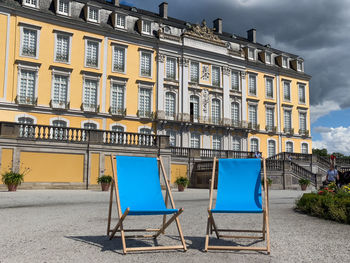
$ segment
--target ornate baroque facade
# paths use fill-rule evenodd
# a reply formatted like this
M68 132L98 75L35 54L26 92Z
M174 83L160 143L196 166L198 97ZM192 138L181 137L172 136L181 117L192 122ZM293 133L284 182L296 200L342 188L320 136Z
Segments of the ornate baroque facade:
M72 127L146 133L167 134L173 146L199 148L251 151L261 150L266 157L284 151L310 153L311 149L309 102L309 84L310 76L304 73L304 60L298 56L257 43L255 29L248 30L246 38L223 32L221 19L215 20L212 29L204 21L200 24L193 24L169 17L166 2L160 5L158 14L108 1L32 0L0 0L0 94L1 120L6 121Z

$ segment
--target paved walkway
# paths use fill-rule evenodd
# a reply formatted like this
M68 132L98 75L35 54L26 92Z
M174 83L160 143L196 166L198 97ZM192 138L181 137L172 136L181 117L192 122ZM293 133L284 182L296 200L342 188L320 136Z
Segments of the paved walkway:
M202 251L206 224L206 213L208 202L208 190L187 189L184 193L173 192L177 207L183 207L185 211L180 217L187 244L189 249L186 253L175 251L150 252L121 255L121 239L108 240L105 235L109 193L104 192L77 190L73 191L63 190L20 190L16 193L0 192L0 262L133 262L274 262L349 262L350 250L350 226L320 219L297 213L293 211L295 200L302 193L298 191L270 191L270 203L271 255L255 252L222 252L216 251L206 253ZM217 223L224 228L233 225L247 227L260 227L262 222L261 215L234 215L234 217L224 216L217 217ZM126 227L134 224L138 227L157 227L161 222L161 216L156 217L146 217L147 221L140 225L140 217L130 217L126 223ZM160 245L171 244L180 244L176 234L176 229L175 225L167 231L168 237L161 237L158 241ZM130 246L152 242L147 240L135 241L127 242Z

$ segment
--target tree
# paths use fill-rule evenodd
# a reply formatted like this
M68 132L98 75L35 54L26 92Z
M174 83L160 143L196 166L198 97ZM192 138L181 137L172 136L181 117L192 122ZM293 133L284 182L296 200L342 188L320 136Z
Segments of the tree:
M328 154L327 149L324 148L322 149L313 148L312 151L313 154L321 156L326 156L327 158Z

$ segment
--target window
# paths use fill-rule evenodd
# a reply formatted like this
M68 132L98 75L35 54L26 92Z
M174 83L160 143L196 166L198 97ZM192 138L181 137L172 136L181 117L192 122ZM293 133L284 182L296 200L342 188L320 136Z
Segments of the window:
M221 109L220 100L217 99L213 99L212 102L211 112L212 118L212 123L217 124L219 124L221 119Z
M175 97L176 97L174 93L170 92L168 92L166 93L165 108L165 113L167 118L169 118L173 119L175 116L175 104L176 100Z
M286 142L286 152L292 153L293 151L293 142Z
M110 139L110 142L113 143L123 144L125 136L122 134L119 133L125 132L124 127L123 127L119 125L113 125L111 128L112 131Z
M22 117L18 118L18 123L23 124L21 125L20 126L19 133L20 137L34 137L35 135L35 129L32 125L34 124L34 119L33 119L29 117Z
M98 68L99 64L99 42L94 41L90 40L87 40L86 43L86 52L85 57L86 55L85 62L85 66L88 67Z
M273 79L271 78L265 78L266 92L266 97L268 98L272 98L274 97L273 90Z
M56 34L55 59L56 62L61 62L68 63L70 59L70 36L61 34Z
M235 137L233 137L232 142L232 147L233 151L239 151L241 150L241 146L240 139L239 139Z
M166 64L166 78L174 80L176 79L176 60L175 58L167 57Z
M140 88L139 91L139 116L142 117L149 117L151 113L151 90L147 88Z
M305 104L306 102L305 89L305 85L301 84L299 84L298 87L299 103L301 104Z
M239 108L239 104L237 102L233 102L232 104L231 102L231 114L232 124L234 127L238 127L239 125L240 117Z
M248 58L254 60L255 58L255 50L252 48L248 48Z
M284 89L283 88L284 92L284 100L289 101L291 101L291 97L290 82L288 81L284 81L283 83Z
M282 57L282 67L287 68L288 68L288 58L286 57Z
M306 130L306 112L300 112L299 115L299 125L300 133L304 134Z
M23 32L21 40L21 54L22 56L37 57L38 34L38 30L31 29L27 28L23 28Z
M125 85L112 82L111 87L111 111L110 109L111 114L119 115L123 115L125 110L124 101L125 94L124 93L125 89Z
M197 96L191 95L190 98L190 112L191 122L198 122L199 118L199 98Z
M152 73L151 74L152 66L152 54L148 52L141 52L140 70L141 76L150 77L151 77Z
M117 46L114 46L113 49L113 67L112 71L118 72L125 73L125 64L126 58L125 54L126 52L125 48Z
M249 105L248 108L248 115L249 121L253 128L254 127L257 125L257 106L255 105Z
M274 108L268 107L266 109L266 130L268 131L272 131L274 127Z
M67 103L68 85L69 81L69 77L64 75L54 74L53 77L53 86L52 103L52 107L66 108Z
M36 7L38 7L38 0L24 0L23 3L25 6Z
M273 140L269 140L268 143L268 157L272 157L272 156L276 155L276 142Z
M69 0L57 0L58 4L57 5L57 11L55 11L59 14L64 15L69 15Z
M144 134L148 134L148 135L152 134L152 130L149 128L141 128L139 131L139 133Z
M259 142L257 138L252 138L250 141L250 150L251 152L255 152L259 151Z
M166 133L167 136L169 136L169 145L173 147L177 146L176 145L176 133L175 131L167 130Z
M237 91L239 91L239 77L238 72L232 71L231 74L231 84L232 90Z
M84 123L83 128L89 130L96 130L97 128L97 124L88 122L86 123Z
M220 87L220 67L212 66L212 85L216 87Z
M191 61L190 70L190 78L191 82L198 83L199 83L199 64L200 63L196 62Z
M249 74L249 80L248 78L249 85L249 89L248 91L249 95L253 95L256 96L257 94L257 90L256 75Z
M285 132L289 132L290 131L292 127L290 126L292 126L291 121L291 111L289 110L284 110L284 126Z
M221 136L217 135L213 135L213 142L212 140L213 147L211 147L215 150L221 150Z
M200 134L196 133L191 133L190 144L191 144L191 148L200 148Z
M58 140L62 140L66 139L68 134L66 129L63 129L67 127L67 122L63 120L55 120L52 122L52 126L56 127L53 130L53 139Z
M303 71L303 62L301 61L297 61L297 70L299 71Z
M88 21L94 22L97 23L99 22L99 9L96 7L88 6Z
M148 21L143 20L142 23L142 33L145 34L150 35L151 33L151 23L152 22Z
M84 89L83 106L83 110L88 111L93 111L93 112L97 111L97 94L98 82L97 80L89 79L85 78L84 83Z
M19 87L17 99L18 103L23 104L34 105L36 100L35 95L35 91L37 78L36 76L37 72L35 71L24 69L20 69L19 83Z
M306 143L302 143L301 146L301 153L304 154L308 154L308 144Z
M266 64L272 64L271 61L272 61L271 57L272 59L272 54L267 52L265 54L265 60Z
M126 16L122 14L118 14L117 12L116 17L116 26L117 28L121 28L124 29L126 25Z

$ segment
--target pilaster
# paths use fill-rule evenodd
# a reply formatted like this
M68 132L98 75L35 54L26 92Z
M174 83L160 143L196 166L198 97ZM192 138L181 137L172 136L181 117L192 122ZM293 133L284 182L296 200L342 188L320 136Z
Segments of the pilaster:
M231 114L229 113L231 112L230 108L230 100L229 96L230 88L230 68L226 67L223 67L223 117L224 119L223 120L225 125L229 125L230 123Z
M182 91L182 108L183 120L188 121L190 120L190 116L189 97L188 87L189 73L189 68L188 70L189 64L189 59L185 58L182 58L181 65L182 63L182 83L181 87Z
M240 76L241 74L241 84L242 100L241 107L242 107L241 111L242 115L242 121L247 121L247 86L246 73L242 71L241 70Z
M160 117L165 117L164 104L164 73L165 55L160 53L158 53L157 56L157 108L156 106L157 110L158 117L160 114Z

